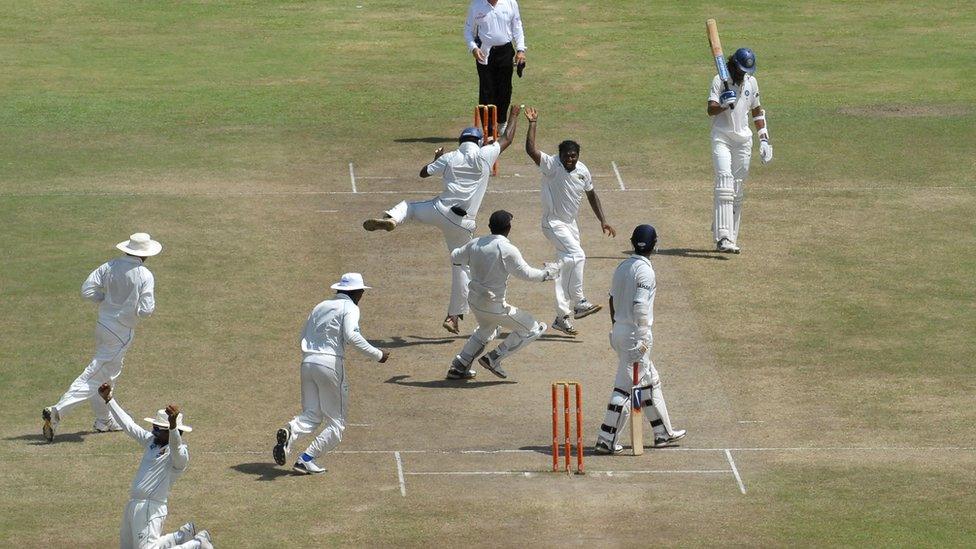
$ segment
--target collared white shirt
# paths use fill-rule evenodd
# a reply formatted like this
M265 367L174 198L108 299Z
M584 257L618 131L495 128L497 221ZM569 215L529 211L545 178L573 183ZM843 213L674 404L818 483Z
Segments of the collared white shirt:
M611 285L610 295L613 299L614 315L614 323L630 326L636 331L639 324L635 304L646 304L648 328L653 324L653 305L656 289L656 277L649 258L633 254L620 263L614 272Z
M155 309L154 292L154 276L138 257L121 256L104 263L91 273L82 285L81 294L83 298L99 304L99 321L111 326L118 323L132 330L141 318L149 317Z
M742 86L730 84L730 89L736 92L737 99L733 109L726 109L719 114L712 117L712 134L727 137L737 138L737 142L752 138L752 131L749 124L752 109L760 106L758 81L752 76L745 74ZM711 85L708 100L718 103L720 94L724 92L724 84L719 76L715 75Z
M113 398L108 403L109 410L114 419L128 435L145 447L145 451L136 474L131 485L130 499L149 499L165 503L174 482L187 469L189 457L187 446L183 444L179 430L171 430L167 446L156 446L153 434L135 423Z
M500 154L500 145L496 142L482 147L473 142L465 141L454 151L445 153L427 166L427 174L443 173L444 189L439 198L448 208L458 206L466 211L468 218L475 219L488 185L491 169Z
M329 355L341 358L344 357L346 343L351 343L356 349L378 361L382 358L382 351L373 346L361 335L359 325L360 309L347 294L337 294L334 298L323 301L314 307L309 316L304 327L301 343L303 354L303 362L318 364L332 364L333 360L325 357Z
M491 47L504 45L514 41L517 52L526 50L523 28L517 0L498 0L494 7L486 0L473 0L470 4L464 30L464 36L469 52L479 47L474 38L480 38L481 44L480 48L485 55L485 65Z
M524 261L521 253L506 237L499 235L489 235L471 240L463 246L454 250L451 255L453 264L461 266L466 265L470 267L470 277L469 290L481 298L497 302L505 302L509 274L525 280L542 282L546 272L532 267Z
M578 162L572 172L567 172L558 156L549 155L543 152L540 159L539 168L542 174L541 190L543 210L543 222L556 221L571 223L576 221L579 211L583 194L594 189L591 175L587 167L582 162Z

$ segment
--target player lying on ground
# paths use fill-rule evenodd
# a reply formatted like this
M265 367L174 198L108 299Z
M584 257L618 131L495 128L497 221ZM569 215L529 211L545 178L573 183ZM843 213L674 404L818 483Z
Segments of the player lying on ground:
M472 362L483 353L485 348L497 335L500 327L508 329L512 332L496 349L481 357L479 363L498 377L506 378L507 374L500 364L504 358L521 349L542 335L547 328L545 323L537 322L531 315L509 304L505 301L509 276L514 275L524 280L540 282L552 280L558 270L558 265L546 265L543 271L527 265L520 252L507 238L511 228L512 213L502 210L492 213L489 222L491 235L474 239L451 253L454 264L470 267L471 274L469 304L479 325L453 361L447 375L447 379L469 379L476 375L471 368Z
M436 149L432 163L423 166L419 177L426 178L438 173L442 174L444 189L440 195L430 200L413 202L402 201L386 212L383 218L365 220L362 226L368 231L384 230L390 231L412 219L421 223L438 227L443 233L449 253L469 241L473 236L476 225L476 217L489 182L492 165L513 140L520 106L513 106L510 113L513 122L496 143L484 144L482 130L474 127L465 128L458 138L459 146L455 151L444 153L443 147ZM459 333L459 321L467 311L467 287L469 279L468 269L452 265L452 283L447 315L443 323L444 328L455 334Z
M95 416L93 428L96 432L118 431L122 428L112 419L107 407L97 395L98 387L105 382L112 386L121 373L126 352L133 340L134 330L140 319L149 317L155 309L153 275L144 264L146 259L159 253L163 246L145 233L137 233L115 246L126 255L107 261L91 273L82 285L82 297L99 305L98 316L95 332L96 347L95 356L80 376L74 381L56 404L42 410L42 432L47 442L52 442L62 416L80 403L89 401Z
M567 140L561 142L558 147L559 154L556 158L538 150L536 145L537 110L530 107L524 112L529 124L526 139L525 150L542 172L541 188L542 208L542 232L554 247L562 266L555 280L556 316L551 328L573 336L578 333L570 318L580 319L600 310L602 306L588 302L583 291L583 275L585 254L581 246L579 229L577 220L584 193L605 234L611 237L616 237L616 230L607 223L601 204L593 185L591 174L583 162L579 161L580 147L575 141Z
M346 344L351 344L362 353L383 364L390 358L390 352L373 347L361 334L359 326L360 311L358 305L368 287L359 273L346 273L331 288L337 291L335 297L321 302L311 312L304 327L301 345L303 356L300 368L302 413L276 432L276 443L272 452L274 461L279 465L285 465L292 444L299 436L311 433L322 424L327 425L300 456L293 466L295 471L305 474L321 473L326 470L315 463L316 457L335 448L340 442L346 423L349 389L343 366Z
M764 111L760 104L760 94L757 80L752 76L756 69L756 57L749 48L740 48L729 58L727 65L731 78L728 89L723 91L725 85L718 74L713 78L708 99L707 112L712 118L711 138L713 163L715 174L713 234L718 252L739 253L738 240L745 181L748 175L752 151L752 133L748 121L750 113L760 139L759 151L762 164L771 162L773 155Z
M650 358L653 341L651 329L653 322L653 305L656 289L656 277L649 258L657 241L656 231L651 225L638 225L631 236L634 253L617 267L613 275L610 293L610 308L612 325L611 344L618 356L618 369L610 399L595 448L598 453L617 454L624 448L616 441L625 418L624 410L629 407L634 386L632 365L638 363L639 393L646 398L642 403L655 435L654 447L666 446L684 437L687 431L672 428L661 386L659 375Z
M153 427L151 433L135 423L112 396L113 387L108 383L103 383L96 391L109 410L115 422L131 437L146 449L130 489L130 498L125 508L120 535L120 548L125 549L159 549L163 548L212 549L211 537L207 530L197 531L193 522L186 523L173 533L162 535L163 526L168 513L168 496L174 482L187 469L189 457L187 446L182 441L182 433L193 429L183 424L183 417L178 406L171 404L164 409L158 411L155 418L145 418Z

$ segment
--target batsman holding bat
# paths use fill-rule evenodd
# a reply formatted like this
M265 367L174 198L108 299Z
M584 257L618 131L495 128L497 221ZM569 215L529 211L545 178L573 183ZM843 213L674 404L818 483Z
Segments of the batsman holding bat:
M759 151L762 164L770 162L773 156L764 110L760 104L760 95L758 83L754 75L756 68L756 55L748 48L740 48L726 60L723 55L715 21L710 18L706 23L710 45L716 63L717 73L712 81L707 105L707 114L712 117L712 154L715 173L713 234L718 252L739 253L738 239L744 190L743 186L748 174L751 157L753 135L747 119L751 116L760 140Z

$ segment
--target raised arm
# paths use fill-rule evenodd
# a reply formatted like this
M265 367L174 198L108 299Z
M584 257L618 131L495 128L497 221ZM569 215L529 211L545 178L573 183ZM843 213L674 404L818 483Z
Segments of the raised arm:
M444 154L444 147L440 147L434 151L434 156L432 162L423 166L419 174L421 178L426 178L443 171L446 165L446 161L438 161Z
M614 228L606 222L605 215L602 209L602 205L594 189L586 191L586 195L589 203L592 209L599 221L602 229L605 234L611 237L616 237L616 232Z
M101 303L105 298L102 277L104 265L91 272L82 285L81 292L82 298L96 303Z
M350 343L363 354L372 358L378 361L385 361L386 353L372 345L361 335L359 325L360 313L358 307L353 305L346 310L343 316L342 325L343 336L346 343Z
M532 159L536 165L540 165L541 159L541 153L536 146L536 129L538 118L538 113L536 109L528 106L525 111L525 115L528 121L529 126L527 131L525 147L526 152Z
M103 383L99 388L98 392L100 396L106 403L113 418L122 428L127 434L138 442L143 446L147 446L153 440L153 436L150 432L136 424L112 396L112 386L107 383Z
M168 445L170 450L171 462L172 468L178 471L185 471L188 465L189 456L187 446L183 444L177 421L180 411L179 407L173 404L169 404L165 409L169 420L169 438Z
M521 111L521 107L518 105L512 105L509 114L505 133L500 137L498 142L500 150L499 154L505 150L513 141L515 136L518 117Z

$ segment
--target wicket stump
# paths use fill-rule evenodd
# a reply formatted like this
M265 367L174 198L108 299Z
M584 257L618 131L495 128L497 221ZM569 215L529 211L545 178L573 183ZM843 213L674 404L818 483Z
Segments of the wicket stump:
M474 117L474 122L475 126L481 129L484 136L484 145L490 144L498 140L498 127L497 106L493 104L480 104L476 106ZM498 175L498 162L496 161L492 168L492 175Z
M571 430L570 409L570 386L575 387L576 435L576 455L577 467L576 474L584 475L584 463L582 425L582 388L580 383L575 381L557 381L552 383L551 389L552 399L552 440L553 472L559 472L559 448L560 444L559 429L559 392L563 394L564 438L565 470L568 474L571 470L571 441L570 434ZM558 391L561 386L562 391Z

